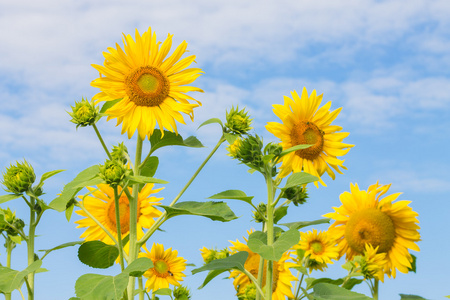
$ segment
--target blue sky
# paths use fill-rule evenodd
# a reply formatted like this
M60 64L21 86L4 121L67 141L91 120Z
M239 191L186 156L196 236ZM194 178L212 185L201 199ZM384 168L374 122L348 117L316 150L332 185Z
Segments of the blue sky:
M381 287L381 299L399 299L398 293L418 294L431 299L440 299L449 294L448 281L449 260L441 256L450 246L446 221L450 208L448 197L450 187L448 150L450 130L450 3L444 0L380 1L121 1L17 1L0 2L0 165L3 169L11 162L25 158L33 165L38 175L53 169L68 169L47 182L45 200L50 202L64 185L82 169L104 161L104 154L92 128L75 128L66 112L81 97L91 97L97 92L89 83L99 75L90 65L102 63L102 51L120 41L122 33L133 34L136 27L141 33L151 26L161 42L168 33L174 34L174 46L186 39L190 54L195 54L197 63L206 73L195 83L206 92L194 96L204 104L195 111L195 120L178 129L183 136L196 135L207 148L191 149L174 148L160 153L160 167L155 177L171 181L160 194L169 202L178 192L219 138L219 127L211 126L195 130L204 121L212 117L224 118L225 111L233 105L246 106L255 120L255 132L267 142L275 138L263 128L268 121L278 121L272 112L272 105L282 103L283 96L304 87L324 94L324 102L332 101L332 108L344 107L335 122L351 134L345 141L355 145L345 158L348 170L333 181L325 176L326 188L310 188L310 200L302 207L291 207L286 221L313 220L330 211L332 206L339 206L339 195L356 182L364 189L378 180L384 184L392 183L391 192L403 192L401 199L412 200L411 207L419 213L422 240L419 244L418 274L399 274L395 280L387 280ZM259 228L251 220L249 207L230 201L230 206L240 218L230 223L213 222L199 217L181 217L169 221L153 240L175 249L191 263L202 265L199 250L202 246L223 248L230 245L229 240L242 239L248 229ZM225 189L240 189L262 201L265 197L264 179L258 174L248 175L245 167L230 160L222 147L182 199L200 201ZM84 273L116 274L118 269L96 270L79 263L74 246L49 255L43 263L50 272L37 275L37 299L67 299L74 295L74 282ZM48 212L38 229L37 249L47 249L65 242L78 240L82 232L73 225L75 214L69 224L62 213ZM201 291L196 289L207 274L198 274L185 279L193 291L195 299L234 299L233 281L217 279ZM108 146L126 139L114 123L102 120L99 125ZM25 219L26 211L22 203L16 201L1 205L14 207ZM326 275L332 277L345 276L337 262ZM13 262L13 268L24 268L24 259L17 257ZM16 252L19 257L25 251L21 245ZM368 293L367 287L363 286L358 291ZM135 141L126 142L131 150Z

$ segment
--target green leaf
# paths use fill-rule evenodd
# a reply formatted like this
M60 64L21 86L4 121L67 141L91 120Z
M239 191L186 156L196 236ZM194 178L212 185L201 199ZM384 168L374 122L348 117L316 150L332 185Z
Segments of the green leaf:
M142 258L138 258L125 268L123 272L129 275L129 276L138 277L142 276L148 269L153 268L153 263L151 259L144 257L140 257Z
M71 204L67 206L66 204L66 206L65 215L68 222L70 222L71 217L75 206L75 202L72 202Z
M300 144L302 145L297 145L282 151L280 155L279 156L280 158L283 157L283 156L295 151L308 148L314 145L310 144Z
M65 185L62 192L60 196L53 200L48 206L60 212L64 211L68 202L73 198L74 198L79 191L86 186L92 185L93 182L97 182L96 179L99 172L99 165L94 165L84 170L77 175L72 181Z
M227 190L220 193L214 195L208 198L209 199L226 199L237 200L241 200L250 204L252 204L251 200L255 197L251 196L247 196L245 193L245 192L238 190Z
M24 278L29 274L39 269L43 261L40 260L35 261L25 269L22 271L17 271L6 267L0 266L0 292L6 293L10 293L14 290L19 288L22 284Z
M143 176L148 177L152 177L155 175L157 168L159 164L159 160L158 157L154 156L150 156L145 162L145 164L141 166L140 171L140 175Z
M401 298L401 300L427 300L427 299L420 296L415 295L403 294L399 294ZM450 298L449 296L446 297Z
M362 294L350 291L344 288L328 283L319 283L314 286L314 299L319 300L324 300L328 299L335 300L369 300L373 299Z
M230 145L234 143L235 141L239 136L239 135L228 133L223 133L224 136L227 141Z
M128 281L128 275L124 273L120 273L119 275L115 276L110 276L94 274L85 274L78 278L75 285L75 289L76 295L80 298L84 300L118 300L122 299L123 293L127 287Z
M321 224L329 223L331 219L327 218L322 218L324 219L320 219L312 221L304 221L296 222L286 223L278 224L288 227L289 229L293 229L298 230L304 227Z
M284 190L290 187L293 187L317 181L319 178L308 173L304 172L296 172L298 173L294 173L290 176L288 178L285 186L280 189Z
M287 215L288 206L283 206L279 208L275 211L274 218L274 223L277 224L283 217Z
M45 173L42 175L39 183L36 187L42 188L41 187L43 186L44 182L44 181L53 176L65 170L53 170L55 171L50 171Z
M204 147L199 140L195 137L191 136L184 140L181 135L168 131L164 130L164 136L162 136L161 131L155 130L151 136L150 139L151 146L150 153L152 153L156 150L162 147L169 146L176 146L174 145L180 146L193 147L197 148Z
M101 108L99 113L102 114L104 114L108 109L112 107L121 100L123 99L121 97L120 99L110 100L112 101L107 101L103 104L102 108Z
M247 244L250 249L254 252L257 253L265 259L267 260L276 261L280 260L284 252L288 250L293 246L299 242L300 238L300 233L296 230L288 230L280 235L280 236L271 246L267 245L267 234L263 232L259 231L254 232L249 236Z
M142 184L151 183L165 184L169 183L167 181L151 177L141 176L130 176L128 177L130 185L131 184L138 183Z
M114 246L106 244L100 241L88 241L81 245L78 251L78 257L81 262L85 264L94 268L107 268L113 265L115 261L119 255L119 250Z
M153 292L153 294L160 295L164 295L171 296L172 294L172 290L169 288L163 288L159 289Z
M224 271L235 269L239 270L243 272L245 271L245 262L248 256L248 252L242 251L227 257L223 259L214 260L203 266L199 268L192 270L192 274L194 274L205 271L217 270Z
M203 202L187 201L185 202L180 202L171 207L167 206L160 205L167 213L167 219L174 217L178 215L194 215L206 217L212 220L216 221L227 222L233 220L237 218L225 202Z
M223 124L221 120L217 118L212 118L202 123L197 129L198 129L206 125L215 123L219 124L223 129Z
M42 259L51 252L57 250L77 245L80 245L84 242L82 241L73 241L75 242L70 242L62 244L58 246L54 247L50 249L43 250L39 250L37 251L44 252L45 252L42 257Z
M351 278L346 281L342 278L337 279L325 278L321 278L317 279L313 278L308 278L304 280L307 284L306 290L307 289L308 290L312 288L317 284L322 283L327 283L339 286L345 281L343 288L348 289L346 290L351 290L354 286L363 282L363 279L361 279Z
M213 270L209 272L201 286L197 289L202 289L204 287L213 279L219 275L227 271L228 270Z
M411 256L413 260L411 264L411 268L408 268L409 273L410 272L412 272L416 273L416 264L417 258L416 256L411 254Z
M8 195L4 195L0 196L0 204L20 197L23 195L19 194L6 194Z

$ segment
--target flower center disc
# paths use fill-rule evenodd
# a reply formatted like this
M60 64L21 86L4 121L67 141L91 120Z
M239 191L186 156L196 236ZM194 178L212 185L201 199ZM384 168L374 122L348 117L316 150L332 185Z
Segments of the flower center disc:
M324 248L322 243L318 241L313 241L315 242L310 243L310 248L311 248L313 253L317 255L319 255L323 253Z
M169 275L168 270L169 272L169 267L167 263L165 261L161 260L157 260L154 264L154 270L157 272L159 277L166 277Z
M149 66L144 66L134 70L125 78L126 92L132 102L139 106L146 106L151 107L160 105L168 96L170 88L170 85L168 80L162 72L157 68Z
M390 217L383 212L375 208L367 208L352 214L346 226L345 233L345 237L350 247L355 251L363 254L366 242L370 244L375 248L379 246L377 253L385 253L389 251L393 244L395 239L395 227Z
M312 146L308 148L295 151L296 155L309 160L313 160L319 156L322 151L324 142L323 133L314 123L306 121L301 122L296 124L293 127L290 135L292 143L292 146L307 144L311 144Z

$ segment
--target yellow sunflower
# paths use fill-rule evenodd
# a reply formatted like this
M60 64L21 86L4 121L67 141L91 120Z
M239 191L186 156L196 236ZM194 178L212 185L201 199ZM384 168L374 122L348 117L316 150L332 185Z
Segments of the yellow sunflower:
M381 198L388 190L391 185L381 185L377 183L370 186L367 191L360 190L357 184L350 184L350 192L344 192L339 196L343 206L333 207L334 211L323 216L336 220L331 226L333 233L338 241L341 257L345 252L347 260L351 260L354 256L363 254L366 244L370 244L373 248L377 248L377 253L386 253L387 262L384 266L384 273L395 278L397 270L403 273L407 273L413 260L408 250L421 251L416 243L420 240L419 227L417 218L418 214L407 205L412 202L403 200L393 203L401 193L394 194Z
M346 144L341 141L350 134L345 132L339 132L343 128L330 123L338 116L341 108L330 112L331 101L327 103L319 109L323 95L317 96L315 89L308 98L307 88L303 88L301 97L299 97L296 91L291 92L292 99L284 95L284 105L275 104L273 110L275 114L281 119L282 123L270 122L266 125L266 129L281 140L281 144L284 150L298 145L311 144L311 147L293 152L282 157L282 163L279 176L282 178L293 172L299 172L304 171L320 178L319 180L322 185L326 186L320 177L326 172L333 179L335 179L335 174L332 169L342 174L342 171L338 168L347 169L343 165L343 160L337 159L337 156L344 156L354 145Z
M294 263L285 261L291 258L289 252L285 252L280 260L273 263L273 284L272 291L273 289L272 300L283 300L287 297L294 298L292 291L292 286L291 282L298 279L294 276L293 276L289 268L297 266ZM257 277L259 269L260 255L251 251L247 245L236 240L236 242L230 241L233 245L229 248L235 253L241 251L247 251L249 254L244 266L253 276ZM244 294L247 286L252 284L252 281L243 273L234 269L230 274L230 278L234 278L233 283L238 295ZM264 285L266 281L265 276L265 269L264 267L263 284Z
M361 257L360 265L361 269L361 273L362 273L365 279L375 278L384 282L384 274L383 270L387 262L386 257L386 253L377 253L379 247L373 248L371 244L366 244L365 247L364 256Z
M332 259L336 260L339 256L339 252L336 246L336 240L326 232L319 231L315 230L307 232L300 232L301 237L299 243L293 247L296 250L300 250L304 251L303 257L305 258L304 265L310 269L310 273L313 270L319 270L324 271L328 264L332 264ZM299 260L298 263L302 263Z
M114 192L113 188L105 184L99 184L97 188L91 187L86 188L93 193L86 197L81 201L85 208L117 239L117 233L115 213ZM154 184L146 184L138 195L138 212L137 235L138 239L144 235L143 228L150 228L154 222L154 218L159 217L162 213L153 206L158 204L164 198L158 198L149 195L159 192L162 188L153 190ZM88 217L84 211L80 210L75 212L84 218L74 222L78 224L77 228L87 228L80 237L87 241L100 240L107 244L114 244L111 239L92 219ZM120 221L122 238L129 234L129 201L124 192L119 199ZM126 253L129 246L128 242L125 248ZM121 188L117 187L120 195ZM131 194L133 189L129 188Z
M148 270L143 274L147 279L145 286L148 291L152 290L155 291L164 288L169 288L169 284L176 286L180 285L179 281L182 281L185 276L182 272L186 269L186 259L177 256L178 254L177 250L172 250L172 248L165 250L163 245L154 243L150 252L144 247L144 252L139 252L139 257L145 257L150 258L153 262L154 266Z
M184 40L174 51L171 55L167 57L171 47L173 35L169 35L159 48L161 43L156 41L156 34L149 29L141 35L136 29L135 41L131 35L124 35L124 51L117 43L115 48L109 47L107 52L102 52L105 58L104 65L91 65L100 72L100 77L92 81L91 85L102 90L92 98L97 102L122 99L107 111L108 119L117 118L117 125L122 123L122 134L127 132L130 139L137 128L140 138L150 137L158 123L162 134L164 129L177 133L177 127L175 121L185 124L182 113L189 115L193 121L193 109L202 104L185 93L193 91L203 92L201 89L186 85L191 83L203 73L200 68L187 68L195 59L194 54L180 60L181 56L186 52L187 44ZM197 102L192 104L188 101L193 100Z

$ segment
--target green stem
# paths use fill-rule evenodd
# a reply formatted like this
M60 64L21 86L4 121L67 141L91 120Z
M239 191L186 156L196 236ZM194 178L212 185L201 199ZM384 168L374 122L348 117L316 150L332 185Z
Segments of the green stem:
M274 239L274 207L273 203L274 197L274 192L273 179L267 174L272 174L269 172L271 169L270 163L267 167L265 178L266 176L266 182L268 194L267 213L267 244L269 247L273 245ZM273 261L269 260L267 261L266 282L266 300L272 300L273 268Z
M257 285L261 287L263 286L263 282L264 266L264 259L261 255L260 258L258 270ZM256 293L256 297L255 300L260 300L262 296L263 298L264 296L264 294ZM262 227L262 231L265 232L266 230L266 224L267 223L263 222ZM265 215L264 218L265 220Z
M7 256L7 261L6 266L7 268L11 268L11 258L13 242L12 241L9 237L10 236L7 236L5 246L6 244ZM11 293L5 293L5 300L11 300Z
M245 269L244 270L244 274L247 275L250 280L254 283L256 288L258 292L257 295L260 294L263 300L264 300L268 299L264 296L263 290L262 292L260 285L259 287L257 280L250 272Z
M25 300L25 298L20 288L18 290L23 300Z
M216 145L200 166L183 188L170 204L169 207L172 207L180 198L188 188L206 164L218 149L222 143L226 141L225 137L222 136ZM138 246L141 247L151 236L159 227L163 223L165 222L165 218L168 213L164 212L155 222L152 226L138 242Z
M29 232L27 244L27 246L28 266L30 266L35 260L34 248L35 236L35 231L36 227L35 220L36 217L34 209L35 203L35 198L31 197L30 198L30 213ZM28 275L27 275L29 287L30 287L28 295L28 300L33 300L34 298L34 280L35 272L32 272Z
M138 279L138 286L141 291L140 290L139 296L139 300L144 300L145 294L145 292L143 284L143 279L141 275Z
M296 294L294 299L297 299L299 295L299 293L301 289L301 285L304 278L304 274L302 272L302 275L300 281L296 283ZM299 274L299 273L298 271L297 278Z
M139 183L135 183L132 190L133 194L131 199L129 199L130 222L129 225L129 241L130 245L129 250L129 257L128 264L131 264L137 257L139 250L137 240L137 217L138 203L139 187ZM138 133L137 137L136 154L135 158L134 171L134 176L139 176L140 172L140 166L142 155L143 140L141 138ZM135 286L135 277L131 276L130 275L128 285L128 297L130 300L133 299Z
M372 295L374 300L378 300L379 284L379 280L377 279L375 279L374 287L373 288Z
M119 260L122 273L124 270L123 247L122 241L122 237L120 219L120 209L119 198L117 189L117 185L113 187L114 191L114 195L115 211L116 224L118 245L119 253Z
M98 138L102 145L105 151L108 156L109 159L112 160L112 157L108 149L105 144L103 139L96 125L94 124L93 123L93 127L96 133Z

